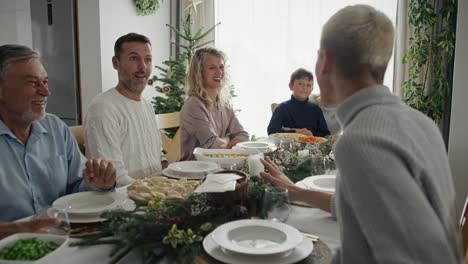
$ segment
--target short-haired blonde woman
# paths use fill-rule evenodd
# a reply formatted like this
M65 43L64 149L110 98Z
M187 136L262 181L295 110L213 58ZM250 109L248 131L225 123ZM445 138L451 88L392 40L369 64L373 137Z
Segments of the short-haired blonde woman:
M231 148L239 142L248 141L248 134L243 128L238 120L232 107L227 101L226 81L224 64L225 62L225 56L221 51L208 47L197 49L192 59L187 78L188 88L186 92L187 98L181 111L180 121L181 137L181 160L194 160L193 150L197 147L208 148Z

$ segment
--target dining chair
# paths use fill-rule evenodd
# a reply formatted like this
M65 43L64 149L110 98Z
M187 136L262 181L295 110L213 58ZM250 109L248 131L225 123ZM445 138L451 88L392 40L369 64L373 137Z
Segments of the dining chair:
M78 144L79 148L83 155L85 155L85 151L84 134L84 129L83 125L78 125L76 126L71 126L70 129Z
M180 132L179 128L172 139L164 132L165 129L172 128L178 128L180 125L180 112L174 112L172 113L156 114L156 118L160 132L163 149L166 153L166 157L169 163L175 162L180 159Z
M466 252L468 252L468 208L468 197L467 195L466 199L462 213L460 221L460 226L462 231L463 243L463 252L465 252L465 258L468 257Z
M276 103L272 103L271 106L271 110L273 114L274 112L278 106L280 104Z

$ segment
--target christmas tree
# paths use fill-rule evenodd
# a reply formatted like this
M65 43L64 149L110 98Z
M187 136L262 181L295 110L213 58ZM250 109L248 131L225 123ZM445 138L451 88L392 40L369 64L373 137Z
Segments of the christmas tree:
M204 32L201 29L194 34L192 32L192 19L191 12L188 12L183 22L180 31L170 25L167 25L179 38L185 40L185 43L171 42L184 50L175 58L171 58L163 62L164 66L155 66L160 72L159 76L155 75L150 81L150 84L155 83L155 89L159 94L152 99L153 106L156 114L176 112L180 111L183 105L184 101L187 68L196 49L204 46L214 41L212 40L203 42L204 37L211 32L219 23L208 30Z

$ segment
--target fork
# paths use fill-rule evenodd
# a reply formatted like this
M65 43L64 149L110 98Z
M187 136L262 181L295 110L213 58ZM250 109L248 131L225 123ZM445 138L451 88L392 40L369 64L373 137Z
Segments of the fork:
M284 126L280 129L287 131L295 131L295 129L287 127L284 127Z
M302 234L311 240L311 241L316 242L319 240L319 236L314 235L309 233L303 232L301 232Z

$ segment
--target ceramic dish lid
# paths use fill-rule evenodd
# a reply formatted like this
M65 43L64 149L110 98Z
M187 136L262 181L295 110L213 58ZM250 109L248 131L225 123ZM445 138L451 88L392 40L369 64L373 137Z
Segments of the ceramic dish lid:
M212 233L213 240L220 246L223 248L236 253L252 255L267 255L283 253L292 249L299 245L303 241L303 236L297 229L286 224L269 220L264 220L251 219L247 220L240 220L226 223L215 229Z

